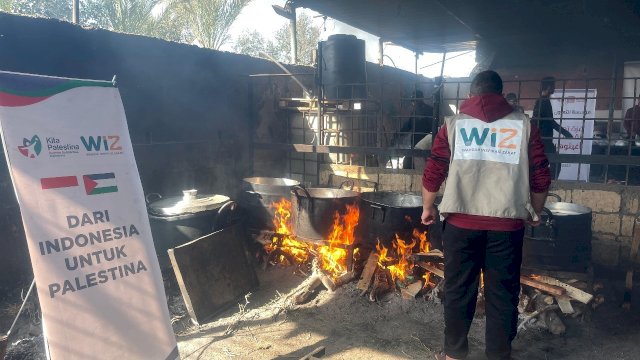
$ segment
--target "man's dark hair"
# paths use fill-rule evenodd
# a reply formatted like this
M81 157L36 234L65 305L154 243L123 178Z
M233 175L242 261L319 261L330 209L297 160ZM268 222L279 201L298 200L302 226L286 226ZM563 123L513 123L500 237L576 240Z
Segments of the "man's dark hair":
M551 87L555 87L555 78L551 76L547 76L549 77L544 77L541 81L541 90L545 90Z
M518 99L516 94L514 93L509 93L505 95L505 99L510 100L512 100L517 101Z
M472 81L470 91L471 95L492 94L502 94L503 89L503 85L502 80L497 72L490 70L486 70L488 71L483 71L477 74Z

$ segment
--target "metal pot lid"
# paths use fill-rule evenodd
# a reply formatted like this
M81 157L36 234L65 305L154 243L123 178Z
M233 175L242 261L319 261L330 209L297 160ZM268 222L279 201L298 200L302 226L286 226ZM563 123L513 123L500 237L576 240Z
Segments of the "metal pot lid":
M311 198L330 199L345 198L356 198L360 196L359 192L349 190L328 188L306 188ZM306 197L305 192L301 190L296 193L300 197ZM291 192L295 194L295 190Z
M380 191L378 192L367 192L362 194L363 201L388 207L399 208L417 208L423 206L422 196L416 193L407 192L407 193L388 191Z
M582 205L572 203L562 202L556 202L552 203L548 203L544 206L551 211L552 215L557 216L580 215L591 214L592 210L589 208Z
M254 185L259 185L280 186L289 187L293 186L300 185L300 182L298 181L286 178L282 178L260 177L243 178L243 180L249 184Z
M171 216L185 214L191 214L218 209L225 203L231 199L227 196L215 194L209 194L195 195L191 196L186 196L180 197L178 196L163 198L148 205L148 212L151 214L161 216Z

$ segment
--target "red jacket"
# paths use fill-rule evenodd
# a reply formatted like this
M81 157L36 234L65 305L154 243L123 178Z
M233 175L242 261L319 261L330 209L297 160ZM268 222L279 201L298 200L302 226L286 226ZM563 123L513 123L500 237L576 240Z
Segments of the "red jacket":
M438 132L432 146L431 155L427 160L422 180L424 188L431 192L437 192L448 174L451 152L449 147L447 130L446 126L442 126ZM530 188L532 192L538 193L547 192L551 182L548 159L544 153L544 146L540 137L540 130L532 124L531 129L528 152L530 169ZM493 122L511 113L513 109L503 96L496 94L484 94L478 96L474 96L463 102L460 108L460 112L486 122ZM518 219L500 218L453 213L447 216L447 222L457 227L474 230L512 231L524 227L524 222Z

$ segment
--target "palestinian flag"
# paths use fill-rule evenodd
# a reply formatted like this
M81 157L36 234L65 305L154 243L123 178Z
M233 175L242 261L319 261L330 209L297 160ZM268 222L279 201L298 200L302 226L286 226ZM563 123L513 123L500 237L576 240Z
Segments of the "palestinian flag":
M83 175L83 180L87 196L88 195L94 195L108 193L117 192L118 190L114 173L103 173L101 174L95 174Z

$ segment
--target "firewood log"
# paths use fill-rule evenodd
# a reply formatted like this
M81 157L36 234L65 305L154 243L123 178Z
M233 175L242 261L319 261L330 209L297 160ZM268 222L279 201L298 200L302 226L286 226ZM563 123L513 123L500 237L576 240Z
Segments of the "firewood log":
M555 335L560 335L565 333L566 327L558 315L555 310L540 311L542 312L538 316L545 324L551 333ZM535 303L536 310L543 310L549 306L545 301L545 299L537 294L533 299Z

